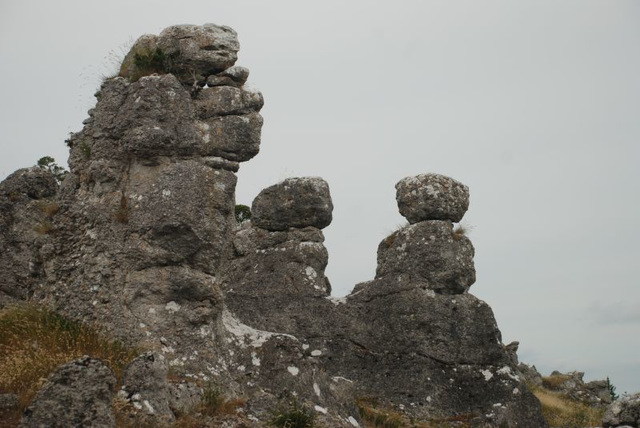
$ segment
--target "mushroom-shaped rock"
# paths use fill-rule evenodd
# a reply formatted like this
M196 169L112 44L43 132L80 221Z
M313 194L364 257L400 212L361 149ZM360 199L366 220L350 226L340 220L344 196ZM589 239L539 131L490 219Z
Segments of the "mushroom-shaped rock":
M469 190L467 186L451 178L439 174L427 173L402 179L396 185L396 198L400 212L411 224L428 220L450 220L454 222L459 222L467 211L469 204Z
M331 224L333 207L328 184L322 178L316 177L287 178L282 182L262 190L254 200L252 206L252 224L260 228L273 231L287 230L289 228L303 228L309 226L321 229Z
M103 361L85 356L61 366L52 373L43 387L37 394L30 406L26 409L20 427L112 427L116 426L111 400L116 381L115 376L112 371Z
M212 24L206 24L202 26L194 25L180 25L169 27L162 31L159 36L151 35L145 35L138 39L123 61L120 72L121 76L135 80L142 75L154 73L172 73L184 84L191 85L195 83L203 85L208 76L221 72L234 65L239 47L237 33L229 27Z

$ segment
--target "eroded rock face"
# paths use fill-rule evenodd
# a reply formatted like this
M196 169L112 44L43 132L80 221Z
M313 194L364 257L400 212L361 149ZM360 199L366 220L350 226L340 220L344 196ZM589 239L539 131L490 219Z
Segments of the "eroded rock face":
M170 408L170 393L167 378L168 369L166 364L161 360L160 355L148 351L135 359L125 368L123 375L122 386L117 395L120 399L132 405L138 417L137 422L143 421L147 424L155 426L168 426L176 419Z
M451 178L437 174L430 173L405 178L396 184L396 198L400 212L411 224L427 220L449 220L453 222L459 222L467 211L469 204L469 190L467 186Z
M261 191L252 203L252 221L255 226L272 231L286 230L290 228L303 228L309 226L321 229L329 225L332 219L332 212L333 208L328 185L324 180L318 177L302 177L300 178L290 178Z
M154 59L170 72L178 77L181 82L189 85L206 81L208 76L221 72L233 66L237 58L239 45L236 32L229 27L212 24L206 24L202 26L192 25L180 25L169 27L162 31L159 36L151 35L146 35L137 40L130 52L123 61L120 76L132 78L142 69L150 64L155 66Z
M108 427L115 427L116 424L111 402L116 379L110 368L102 361L87 357L83 357L61 366L52 373L27 409L19 427L56 427L63 428L77 426Z
M31 296L72 318L94 323L131 345L145 344L152 351L133 361L125 371L120 397L156 427L171 423L176 414L198 406L209 384L231 397L246 397L242 412L257 425L272 418L272 410L296 397L327 426L350 427L362 425L355 399L366 396L420 421L466 416L473 423L489 426L545 427L538 404L516 370L517 361L506 349L489 305L466 292L475 280L471 240L452 228L468 208L468 187L449 178L431 173L403 180L397 185L399 210L413 223L386 238L379 246L376 279L357 285L349 296L333 299L325 270L329 258L321 229L331 224L333 206L327 182L317 177L291 178L263 190L253 201L253 220L238 226L234 217L236 174L240 164L259 153L262 95L245 85L249 70L235 65L238 41L232 29L207 24L203 26L176 26L138 40L123 63L121 77L105 80L83 129L69 138L71 171L58 190L40 170L13 175L0 185L1 239L13 256L0 255L1 266L12 274L3 276L1 292L15 300ZM35 238L26 230L46 216L52 232ZM99 368L95 377L108 402L114 383ZM59 205L59 214L30 213L41 200ZM35 401L32 415L50 415L58 406L54 400L46 412ZM61 372L94 366L93 360L82 361ZM112 414L94 418L99 423L111 424Z
M615 401L607 408L603 417L603 424L605 428L614 427L622 427L627 426L635 428L640 427L640 393L620 398Z
M43 249L53 244L51 234L55 232L54 220L62 207L54 200L58 190L58 185L52 173L42 168L32 167L18 170L0 182L0 255L0 307L13 302L28 299L44 278L43 265Z
M457 294L464 293L475 281L475 272L473 260L474 248L469 239L463 235L455 234L451 221L425 221L404 227L394 233L381 242L378 248L378 267L376 273L376 278L381 278L387 276L395 276L398 281L421 283L420 287L432 290L442 294Z

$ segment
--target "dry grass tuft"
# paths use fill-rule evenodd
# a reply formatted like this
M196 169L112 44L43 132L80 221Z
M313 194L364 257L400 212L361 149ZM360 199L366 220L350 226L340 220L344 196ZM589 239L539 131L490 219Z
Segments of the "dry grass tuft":
M214 386L210 384L206 386L204 392L201 403L197 410L201 413L208 416L225 415L232 415L237 413L238 409L246 404L246 400L241 398L227 399L224 394Z
M453 239L457 241L461 240L461 239L469 233L469 228L461 224L458 224L454 230L453 233Z
M129 220L130 215L130 211L129 207L128 200L124 194L121 197L119 208L115 211L114 216L115 220L123 224L127 224Z
M551 375L546 377L542 377L542 384L545 388L553 390L557 390L561 387L563 383L570 379L570 376L564 375Z
M38 205L38 209L44 214L48 217L51 218L57 214L60 210L60 206L57 203L53 202L40 201Z
M468 427L469 415L454 416L449 418L433 419L426 421L418 421L394 410L389 408L380 406L377 399L370 397L363 397L356 400L356 404L359 414L367 428L445 428L455 427L459 428Z
M41 235L47 235L52 233L56 230L52 222L48 220L44 220L33 228L34 231Z
M542 406L542 412L549 425L553 427L580 428L588 426L600 426L604 410L589 406L569 399L556 392L550 391L543 388L535 388L533 392L539 400Z
M108 338L96 329L66 318L46 308L30 304L0 309L0 393L12 393L18 395L20 404L15 411L21 413L28 405L51 372L60 365L86 355L102 359L120 376L125 365L138 355L141 351L127 347L120 342ZM13 415L0 415L0 419L6 417L10 419Z

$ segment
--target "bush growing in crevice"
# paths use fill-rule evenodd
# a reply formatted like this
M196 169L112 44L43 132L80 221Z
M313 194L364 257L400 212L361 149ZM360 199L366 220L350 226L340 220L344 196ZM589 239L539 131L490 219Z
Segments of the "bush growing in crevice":
M238 224L242 224L242 223L251 219L252 215L250 207L246 205L239 204L235 206L235 218Z

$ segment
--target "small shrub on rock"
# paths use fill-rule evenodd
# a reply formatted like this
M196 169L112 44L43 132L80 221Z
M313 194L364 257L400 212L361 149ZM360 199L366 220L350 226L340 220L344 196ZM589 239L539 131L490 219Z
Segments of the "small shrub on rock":
M280 428L314 428L314 423L315 415L303 405L299 404L296 398L294 398L289 407L275 413L269 423L272 426Z
M250 207L249 207L245 205L239 204L235 206L235 216L237 223L241 224L242 223L251 219L252 215Z
M58 183L62 182L67 175L68 171L56 164L54 158L49 156L44 156L37 161L37 166L43 169L48 170L53 174L55 178Z

